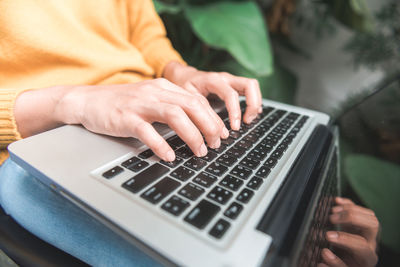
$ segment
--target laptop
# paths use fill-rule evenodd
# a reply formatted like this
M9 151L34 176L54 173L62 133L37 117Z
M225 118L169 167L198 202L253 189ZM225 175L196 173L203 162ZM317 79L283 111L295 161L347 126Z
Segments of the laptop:
M81 208L150 256L167 266L314 266L319 260L321 249L325 246L324 231L328 223L327 217L334 198L338 193L338 167L337 130L329 125L329 116L319 112L280 103L264 99L262 113L250 125L242 124L240 131L230 131L230 135L218 149L210 149L206 157L197 158L177 135L165 125L157 124L156 128L176 152L177 160L172 163L162 161L136 138L118 138L92 133L78 125L67 125L12 143L8 148L12 159L46 185ZM222 102L212 102L213 107L229 128L228 114ZM241 108L245 110L245 103L241 97Z

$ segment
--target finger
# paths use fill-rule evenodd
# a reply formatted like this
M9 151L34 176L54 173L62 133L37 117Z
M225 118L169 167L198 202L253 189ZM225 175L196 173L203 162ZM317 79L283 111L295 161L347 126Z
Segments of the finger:
M332 224L340 224L344 226L350 227L350 229L355 230L360 230L363 237L373 244L375 244L377 235L379 230L379 222L375 216L373 215L361 212L356 206L352 206L340 212L329 215L329 219Z
M220 137L224 139L228 138L229 136L229 132L221 118L218 115L210 105L209 101L203 96L201 94L197 93L196 94L203 103L203 105L207 107L207 110L209 113L215 120L219 126L219 128L222 128L222 131Z
M366 239L361 236L344 232L338 231L328 231L326 234L326 238L328 242L329 242L334 246L348 251L354 255L355 256L359 257L363 257L371 251L371 249Z
M324 248L321 253L321 256L323 260L328 266L333 267L346 267L347 265L338 257L330 250L326 248Z
M216 113L212 109L207 101L199 94L194 95L194 94L186 92L185 94L182 94L177 91L173 91L163 90L157 94L157 97L160 102L168 104L173 106L177 106L181 108L203 134L209 146L213 148L216 148L220 146L220 137L224 134L223 131L224 125L221 119L217 115L213 116L212 113ZM182 132L183 127L179 130ZM198 149L195 149L194 152Z
M162 136L161 137L151 124L140 119L139 119L134 122L130 125L135 125L133 132L135 137L136 137L150 148L157 156L166 161L175 161L175 153Z
M354 204L354 202L347 198L337 197L336 196L335 201L336 203L340 205L347 204Z
M375 216L375 213L371 210L367 208L353 204L345 204L343 205L335 206L332 208L332 212L335 213L341 212L345 210L353 210L356 212L373 216Z
M245 123L251 123L256 116L259 112L261 108L262 98L261 93L257 79L252 79L241 77L234 76L228 73L224 73L225 76L232 88L233 88L241 94L246 96L246 105L247 105L245 113L243 117Z
M215 123L217 123L222 130L220 137L225 138L229 137L229 132L226 128L222 120L215 112L210 105L208 101L204 96L199 93L198 94L198 89L190 82L184 85L185 89L182 88L172 83L165 79L160 78L155 80L157 85L164 89L188 96L196 96L203 105L203 106L211 117L214 118ZM213 149L219 147L219 145L217 146L213 145ZM179 104L175 102L174 102L174 104ZM216 143L217 141L213 142Z
M189 118L182 108L176 105L161 103L160 107L162 114L159 121L168 124L177 134L190 148L196 156L201 157L205 156L207 153L207 149L204 143L203 137L198 129Z
M239 95L237 91L233 89L230 85L226 83L221 79L216 79L211 81L211 84L209 88L209 91L216 94L220 98L224 101L228 112L229 116L230 123L233 130L239 130L240 126L241 118L241 111L239 101Z

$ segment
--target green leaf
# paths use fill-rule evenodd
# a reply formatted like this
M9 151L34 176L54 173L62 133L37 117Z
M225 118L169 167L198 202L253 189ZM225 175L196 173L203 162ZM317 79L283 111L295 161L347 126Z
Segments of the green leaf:
M267 32L260 9L254 2L218 2L216 3L200 6L185 6L185 12L186 16L197 36L208 45L215 48L227 50L239 63L258 75L266 75L271 74L273 69L272 62L273 61Z
M323 0L330 8L333 15L338 21L347 26L353 29L357 30L361 32L371 32L374 27L374 22L372 16L371 16L366 3L365 0Z
M400 200L400 166L386 161L380 160L371 156L356 154L352 154L346 157L344 168L345 173L348 178L350 183L354 190L365 204L375 212L381 224L382 230L381 238L383 243L394 250L400 253L400 233L399 229L400 221L400 214L399 210Z
M171 14L175 14L179 13L182 9L180 5L167 4L159 0L153 0L154 5L156 10L158 14L166 13Z
M287 69L281 65L275 62L274 66L274 70L273 74L267 76L263 76L257 75L232 60L225 63L219 66L218 70L222 71L226 71L236 75L251 78L256 78L259 82L263 98L267 98L271 100L292 104L294 103L294 99L297 85L297 80L296 76Z

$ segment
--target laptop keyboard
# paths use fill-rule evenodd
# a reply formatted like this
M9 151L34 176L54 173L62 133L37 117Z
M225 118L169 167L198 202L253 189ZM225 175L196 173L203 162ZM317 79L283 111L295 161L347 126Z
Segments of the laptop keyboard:
M270 107L263 107L263 112L250 124L242 124L239 131L230 130L229 138L221 141L221 146L217 149L210 149L205 157L196 157L189 148L177 135L171 137L166 140L176 153L176 160L172 162L166 162L162 160L151 165L148 159L154 156L153 152L148 149L137 155L106 171L102 175L105 179L110 179L125 171L130 170L136 174L122 184L122 188L140 196L143 200L155 205L159 205L163 211L200 230L205 229L216 216L218 217L214 225L209 227L209 236L218 239L222 238L252 199L279 161L307 120L309 116L302 116L296 113ZM228 113L224 111L219 114L229 130ZM244 105L242 101L241 106L244 112Z

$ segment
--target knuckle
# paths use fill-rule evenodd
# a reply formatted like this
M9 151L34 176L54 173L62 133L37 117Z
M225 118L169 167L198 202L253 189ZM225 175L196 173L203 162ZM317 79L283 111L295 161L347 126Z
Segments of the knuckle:
M169 82L167 79L163 78L159 78L155 79L155 81L158 85L164 87L162 86L167 86Z
M192 108L197 109L201 108L202 104L202 102L200 98L196 96L192 96L188 98L187 103L188 108L192 109L194 109Z
M134 134L135 134L139 137L145 135L147 132L147 123L143 121L139 121L141 122L136 123L133 128L133 130Z
M167 109L166 110L166 115L167 119L172 120L176 120L182 117L182 109L178 106L172 106Z
M221 130L219 126L215 124L213 124L209 126L207 130L207 134L211 136L215 136L219 135Z
M228 97L232 99L236 99L235 100L239 98L239 96L238 92L234 90L230 90L228 94Z
M253 79L249 79L249 81L253 86L257 86L258 88L259 84L259 83L257 79L251 78Z

